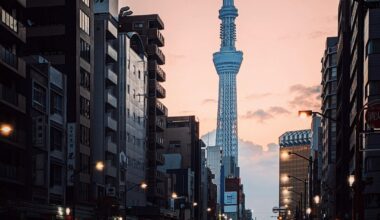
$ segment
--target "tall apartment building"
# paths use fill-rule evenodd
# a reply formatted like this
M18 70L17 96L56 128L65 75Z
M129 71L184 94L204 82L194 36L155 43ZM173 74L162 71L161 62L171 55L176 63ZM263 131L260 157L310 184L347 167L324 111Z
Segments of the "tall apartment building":
M92 200L90 195L93 189L91 182L91 173L96 171L92 166L91 158L93 149L91 145L90 137L92 108L91 93L93 89L94 53L93 54L94 31L93 2L88 0L82 0L78 1L27 1L27 7L26 14L28 27L27 32L27 54L39 54L46 58L53 66L66 75L68 92L67 102L68 142L67 169L68 183L67 198L66 202L74 209L72 214L78 217L87 217L91 218L94 214L93 209Z
M165 64L165 56L159 47L163 47L165 42L160 30L164 29L164 24L159 16L155 14L156 15L145 15L120 17L119 22L119 32L129 32L133 31L139 34L143 42L145 50L148 56L148 91L146 95L148 101L147 134L148 138L146 158L147 160L146 174L148 187L147 194L148 202L156 206L164 207L166 204L167 195L165 193L166 185L165 174L156 169L162 162L159 154L159 150L164 148L163 134L165 129L165 119L167 115L167 108L158 100L166 97L166 91L160 83L166 81L166 75L160 66L161 65Z
M123 196L119 179L125 180L125 176L121 177L119 158L120 149L119 116L119 86L118 77L120 76L118 62L119 57L118 46L118 33L117 29L118 25L118 0L110 1L94 2L94 24L93 28L94 48L94 64L93 81L94 89L92 90L91 133L92 161L104 161L104 172L93 172L92 181L96 184L92 198L98 201L100 211L99 215L104 217L109 216L118 216L118 210L111 210L112 205L119 206L119 201L123 200L119 195ZM88 100L81 100L81 104L87 105ZM85 16L82 11L79 16Z
M296 155L289 155L289 153L298 154L309 159L310 154L311 134L311 130L300 130L298 131L288 131L279 137L280 154L279 163L279 177L280 181L279 186L279 207L285 207L291 211L291 215L294 216L299 212L305 213L309 201L307 196L308 194L307 184L304 183L308 181L309 162L304 159Z
M347 178L349 174L350 154L349 141L348 137L350 136L349 129L349 109L350 87L350 47L346 45L350 45L350 34L349 21L350 5L348 0L341 0L339 4L338 23L338 34L337 57L337 127L336 160L336 189L332 189L336 191L336 218L346 219L350 219L352 206L352 202L350 198L350 193L351 189L347 183Z
M339 37L337 53L338 61L338 87L337 98L338 102L337 109L337 145L336 184L337 195L336 204L336 210L337 218L357 219L370 219L379 214L380 210L369 205L373 200L378 198L378 172L368 167L368 164L374 164L377 154L373 152L359 150L364 148L374 148L378 142L376 134L370 128L370 122L366 121L364 108L368 107L371 108L378 98L378 78L377 69L378 55L376 43L378 38L377 34L379 17L378 13L379 7L379 2L375 1L349 1L341 0L339 8ZM355 183L350 187L347 181L349 175L355 176Z
M326 116L322 120L322 173L321 196L322 201L321 214L323 217L328 219L335 218L335 200L336 162L336 121L333 120L337 118L336 114L337 102L337 49L338 37L329 37L326 41L326 47L322 61L322 108L321 106L322 114Z
M146 161L146 147L147 135L146 137L147 101L146 96L148 79L147 72L147 59L142 41L139 35L135 32L119 33L119 63L120 69L119 80L120 86L119 90L120 116L119 124L121 140L121 154L125 154L125 161L122 161L123 169L120 181L125 188L120 190L126 194L126 198L125 203L126 207L146 206L146 195L144 190L137 186L146 181L145 165Z
M27 121L27 105L26 100L28 92L26 88L26 65L22 57L22 51L26 38L24 25L21 23L25 7L22 1L0 1L0 8L0 88L0 148L2 153L0 155L0 208L12 207L9 200L20 200L27 199L29 180L25 177L28 171L27 154L28 150L27 145L27 128L23 125ZM6 214L0 213L0 218L9 218Z
M199 138L199 123L195 116L180 116L176 117L168 117L165 132L165 143L166 149L162 150L167 154L179 154L181 157L181 169L190 169L194 176L194 180L193 185L194 191L192 196L194 202L201 205L201 145L200 147L201 141ZM200 219L200 214L202 210L199 209L199 206L194 206L193 215L195 219ZM189 202L191 203L191 199Z

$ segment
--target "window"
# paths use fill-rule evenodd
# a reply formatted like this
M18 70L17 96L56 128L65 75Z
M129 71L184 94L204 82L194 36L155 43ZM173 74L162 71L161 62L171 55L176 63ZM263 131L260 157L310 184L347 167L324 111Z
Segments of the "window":
M82 0L83 3L89 7L90 5L90 0Z
M130 109L128 107L127 112L127 116L129 119L130 115Z
M369 40L368 44L367 45L367 55L374 54L379 54L380 52L380 39L372 39L374 40Z
M90 119L90 101L87 99L81 96L80 99L80 114L85 117L85 118Z
M80 143L84 145L89 146L90 144L90 128L86 127L82 125L80 127Z
M51 102L50 113L53 114L57 114L62 115L63 104L63 100L62 96L55 92L51 92L51 98L50 96Z
M335 67L331 69L331 79L333 80L337 78L337 68Z
M42 111L45 111L46 107L46 89L37 83L35 81L33 84L33 107L34 107Z
M62 147L63 143L62 138L62 131L56 128L52 127L50 129L50 147L51 151L62 151Z
M380 95L380 81L372 80L373 81L369 81L366 86L365 92L366 94L364 95L368 96L375 95Z
M80 85L84 88L88 90L90 90L91 80L90 73L89 73L83 69L81 67L80 74L81 78L80 79Z
M18 22L13 16L8 13L3 9L1 9L1 21L11 29L15 32L18 32Z
M62 184L62 167L58 165L54 164L51 164L50 169L50 187L57 186L61 186Z
M80 39L80 54L81 58L82 58L88 62L90 63L91 55L91 48L90 44L89 44L85 41L82 39Z
M89 173L90 164L90 160L89 156L84 154L80 154L80 170L84 173Z
M181 141L170 141L169 143L169 147L172 148L177 148L181 147Z
M141 79L141 72L142 71L138 70L138 78Z
M89 35L90 33L90 20L87 14L85 14L81 9L80 11L80 26L81 30L82 30Z
M130 94L130 85L128 83L127 88L127 93Z
M144 23L142 22L137 22L133 24L133 28L138 29L140 29L144 27Z

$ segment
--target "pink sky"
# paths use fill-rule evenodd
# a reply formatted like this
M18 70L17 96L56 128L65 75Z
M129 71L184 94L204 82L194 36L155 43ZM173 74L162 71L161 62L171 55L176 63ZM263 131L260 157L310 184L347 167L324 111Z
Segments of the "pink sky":
M321 78L321 59L324 49L326 37L336 35L338 0L277 0L273 1L261 0L234 0L240 15L237 19L237 49L244 51L244 60L238 78L238 95L239 137L246 142L261 146L264 150L268 150L268 144L277 143L280 135L286 131L306 128L310 128L310 120L302 120L296 117L298 109L306 109L313 108L318 111L318 88ZM166 55L167 64L163 67L167 74L167 82L163 84L167 91L167 97L163 102L168 106L170 116L195 114L199 118L201 125L201 135L205 134L215 129L216 125L218 78L212 60L212 54L220 49L218 12L223 0L120 0L120 6L129 5L135 14L159 13L165 24L164 36L166 44L163 50ZM260 197L256 196L259 189L254 188L247 192L248 206L264 216L270 216L270 210L261 210L265 207L256 208L260 202ZM248 177L242 176L243 182L250 183L259 175L248 171L249 167L246 161L241 161L242 174L246 173ZM254 160L263 156L254 152L249 159ZM272 204L267 204L267 207L276 205L277 197L272 195ZM277 154L267 153L273 158ZM273 183L277 183L278 179L272 179ZM246 184L245 188L252 188ZM277 174L275 169L272 174Z

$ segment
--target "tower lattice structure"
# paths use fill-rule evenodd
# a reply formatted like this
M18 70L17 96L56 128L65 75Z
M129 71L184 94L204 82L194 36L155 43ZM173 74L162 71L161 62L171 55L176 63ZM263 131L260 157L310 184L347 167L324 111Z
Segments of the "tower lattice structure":
M221 45L220 51L213 54L213 59L216 70L219 76L219 89L218 112L217 124L216 145L222 148L223 156L223 164L225 176L238 176L237 170L238 162L238 136L237 103L236 80L236 76L238 73L243 59L243 55L242 51L237 51L235 46L236 38L236 29L235 20L238 15L238 11L234 4L234 0L223 0L223 5L219 12L219 18L221 21L220 33Z

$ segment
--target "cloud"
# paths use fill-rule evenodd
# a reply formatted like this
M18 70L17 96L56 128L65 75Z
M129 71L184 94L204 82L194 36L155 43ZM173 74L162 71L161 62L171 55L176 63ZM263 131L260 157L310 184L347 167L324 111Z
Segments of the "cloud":
M260 93L256 94L252 94L246 97L246 99L250 100L255 99L259 99L267 97L272 95L272 93Z
M267 110L259 109L255 111L249 111L241 118L248 119L254 119L259 122L262 123L263 123L267 120L274 118L274 117L279 115L290 114L290 112L284 108L279 106L272 106Z
M213 99L205 99L202 101L202 105L211 104L217 103L217 100Z
M291 101L289 101L289 105L293 108L298 109L304 108L307 109L318 110L320 109L321 101L320 102L321 87L320 85L308 86L303 85L299 84L298 84L291 86L289 89L290 92L295 95Z
M255 111L249 111L243 116L242 117L246 119L255 119L259 122L262 123L269 119L273 118L273 115L268 112L267 112L262 109L259 109Z

